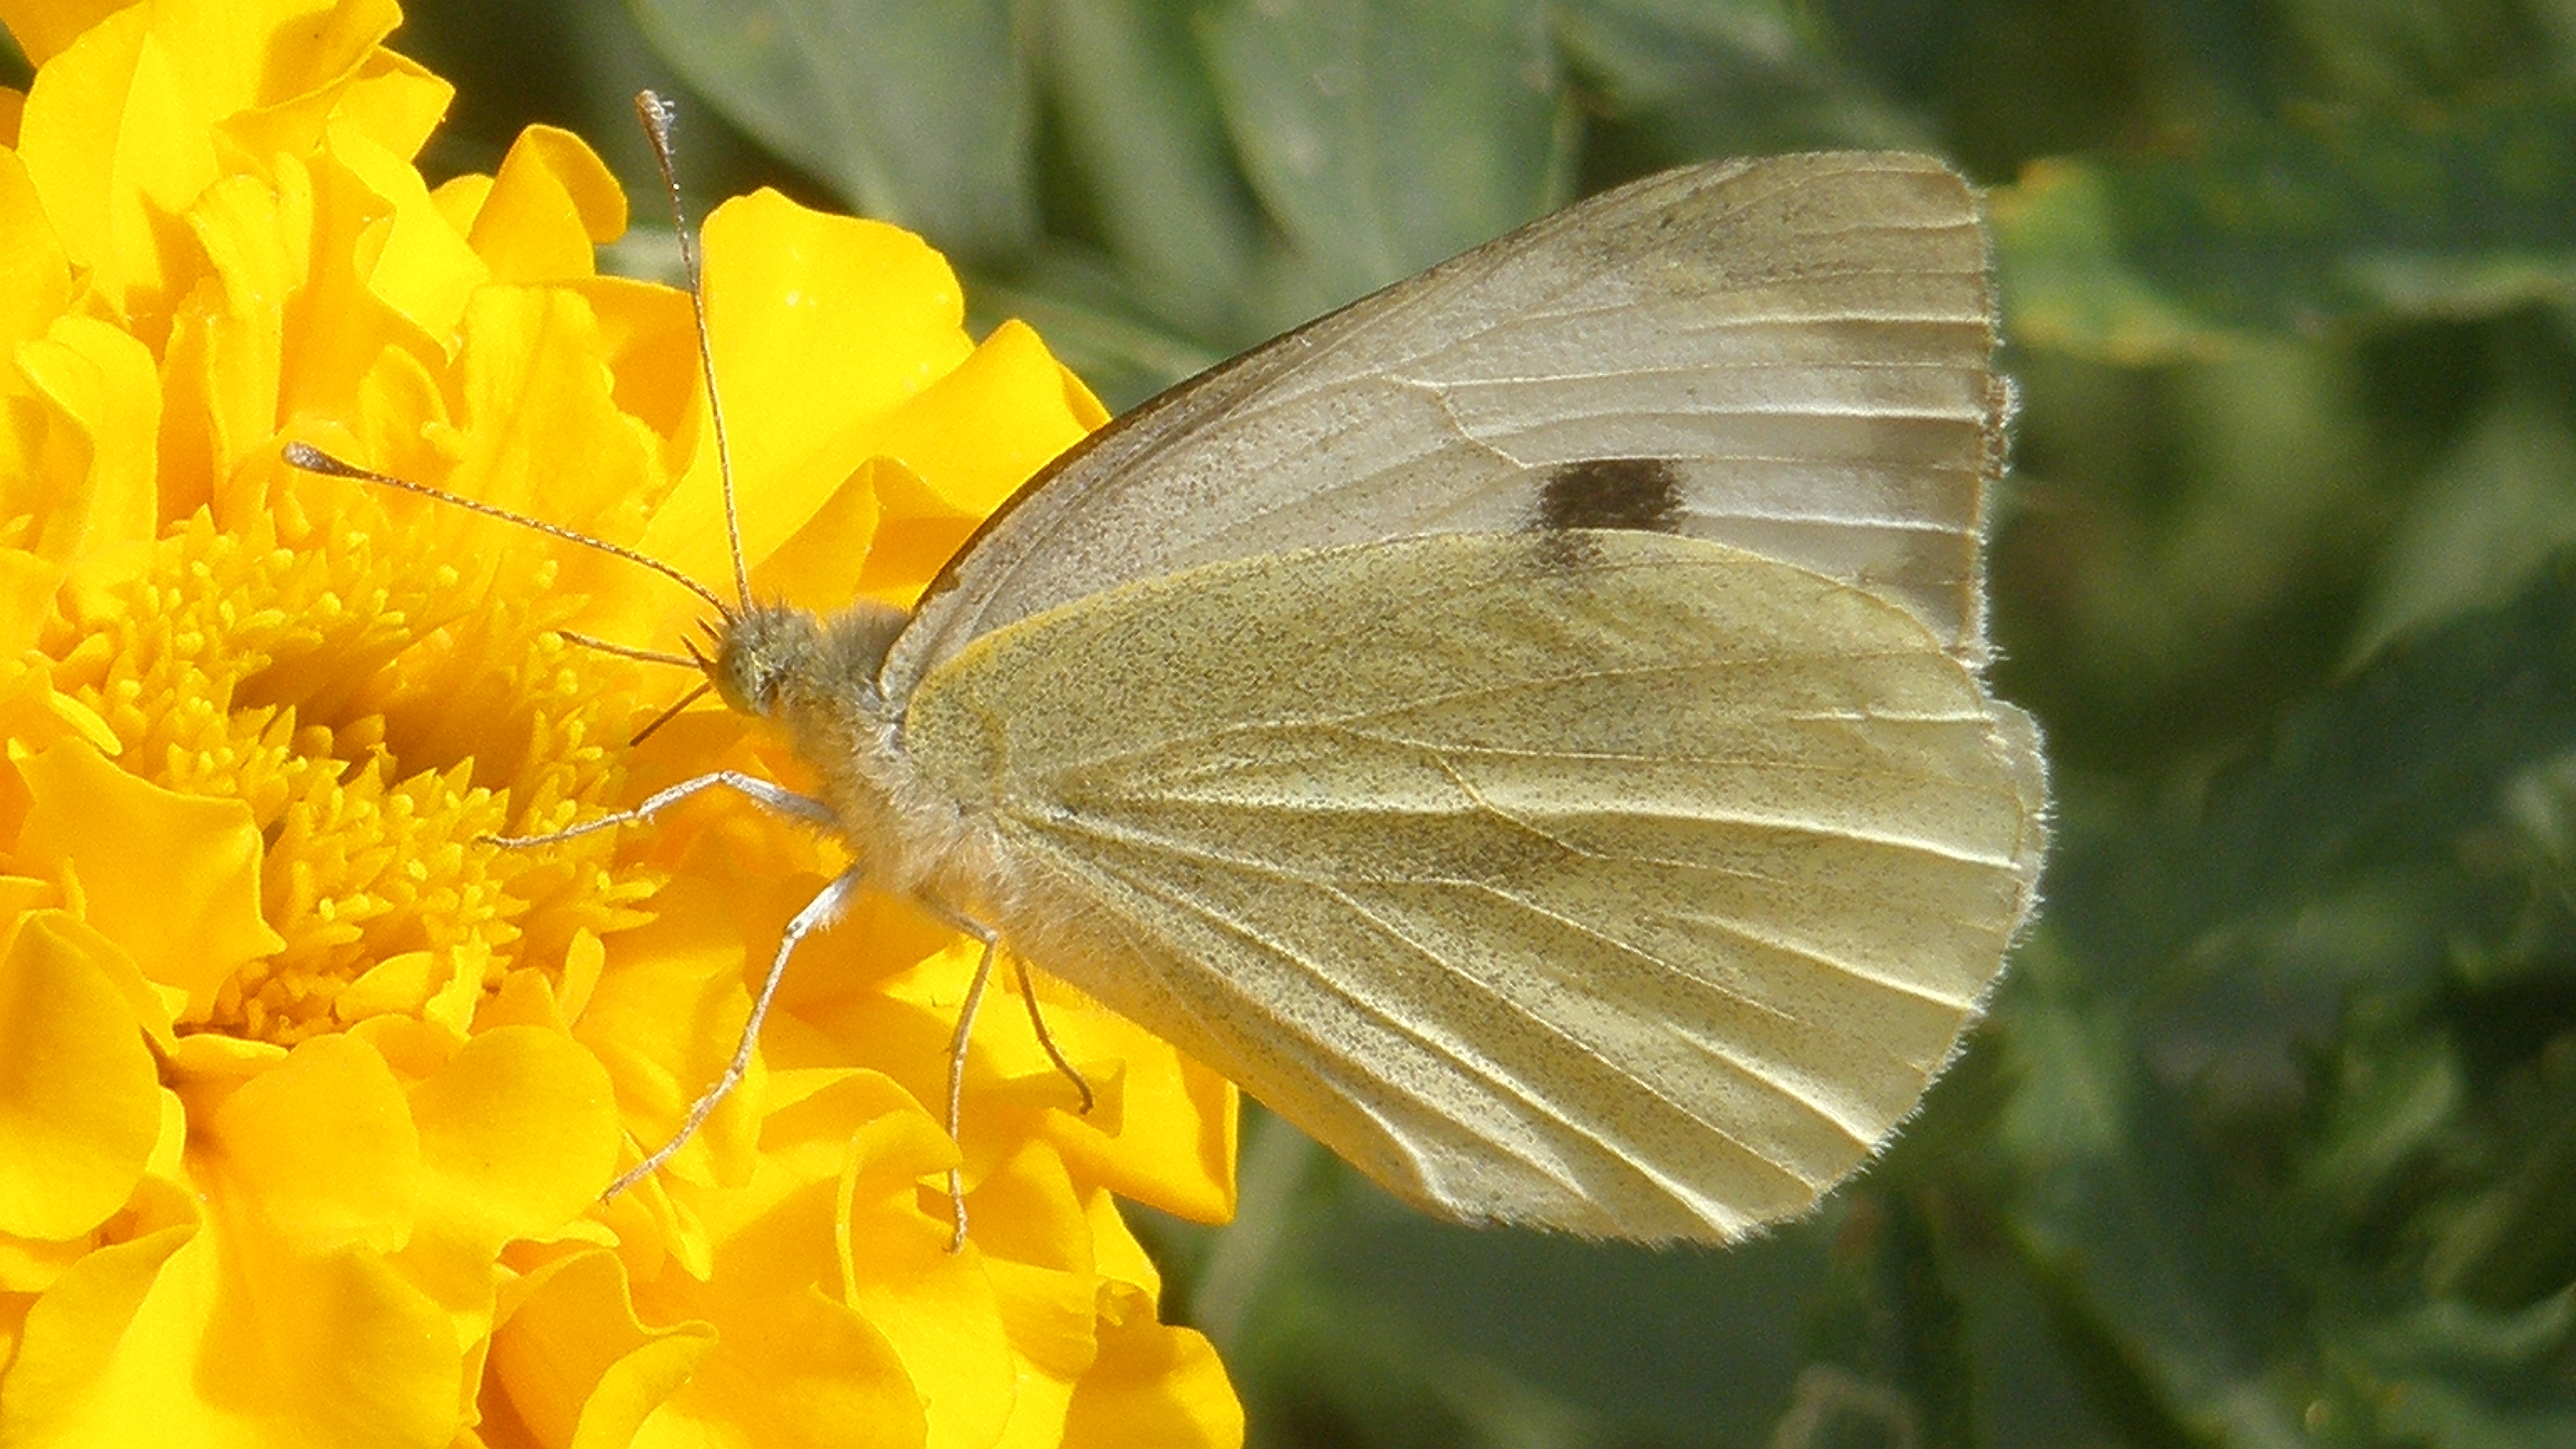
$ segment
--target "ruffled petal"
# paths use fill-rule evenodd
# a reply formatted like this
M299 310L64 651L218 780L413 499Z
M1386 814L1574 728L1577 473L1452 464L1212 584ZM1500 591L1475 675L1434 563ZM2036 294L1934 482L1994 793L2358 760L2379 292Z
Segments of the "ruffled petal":
M20 868L47 872L69 869L79 881L89 923L134 959L149 979L186 992L191 1016L202 1016L218 985L246 962L283 948L284 941L262 917L260 891L263 844L250 809L240 802L200 798L165 789L120 770L86 742L67 740L18 763L33 802L18 844Z
M131 1197L159 1132L160 1104L155 1068L134 1013L111 975L112 943L58 912L46 912L20 926L0 962L0 1232L36 1238L67 1238L98 1226Z

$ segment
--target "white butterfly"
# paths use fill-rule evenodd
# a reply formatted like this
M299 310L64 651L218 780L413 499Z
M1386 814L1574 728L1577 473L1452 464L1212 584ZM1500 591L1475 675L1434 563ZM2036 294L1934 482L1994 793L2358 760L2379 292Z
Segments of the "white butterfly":
M911 614L866 603L827 619L776 606L729 608L708 676L729 705L774 721L825 783L818 798L734 774L696 779L586 829L634 821L700 789L724 785L844 838L858 863L797 916L758 1000L763 1009L797 940L833 917L864 882L917 896L988 943L951 1066L953 1132L967 1027L1000 941L1219 1070L1400 1196L1434 1213L1624 1238L1725 1240L1807 1207L1884 1142L1957 1047L2032 905L2044 842L2043 766L2031 721L1985 693L1980 546L2010 392L1992 370L1994 307L1975 193L1936 160L1833 153L1691 167L1608 192L1361 301L1177 388L1090 437L1029 485L952 559Z

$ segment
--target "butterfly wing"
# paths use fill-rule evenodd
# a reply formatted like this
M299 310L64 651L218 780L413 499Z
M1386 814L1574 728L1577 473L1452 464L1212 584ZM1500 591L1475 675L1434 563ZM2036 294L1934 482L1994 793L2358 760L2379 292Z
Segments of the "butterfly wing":
M1112 424L1040 476L951 561L891 654L880 683L893 700L980 634L1122 583L1219 560L1435 532L1653 523L1866 584L1920 617L1949 650L1982 659L1977 560L1986 479L1997 470L2007 393L1990 371L1994 313L1975 193L1935 159L1854 152L1723 163L1671 172L1593 198L1386 290L1186 383Z
M905 727L908 750L927 780L996 830L1018 889L989 908L1022 951L1221 1071L1405 1198L1451 1217L1531 1222L1599 1236L1722 1239L1806 1206L1883 1141L1953 1050L2030 905L2042 845L2040 765L2032 732L1913 612L1825 574L1722 545L1645 531L1448 535L1233 560L1117 588L986 633L922 681Z

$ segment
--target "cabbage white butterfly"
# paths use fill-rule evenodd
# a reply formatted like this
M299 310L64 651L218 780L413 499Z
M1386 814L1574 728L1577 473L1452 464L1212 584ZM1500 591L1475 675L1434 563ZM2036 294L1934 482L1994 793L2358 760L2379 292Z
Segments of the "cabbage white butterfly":
M730 707L774 721L824 782L813 798L738 774L702 776L576 832L625 824L719 786L843 838L857 861L789 925L731 1071L620 1187L657 1168L734 1083L791 952L868 884L918 898L986 943L952 1053L948 1125L955 1131L965 1038L1001 942L1218 1069L1402 1198L1438 1215L1640 1240L1726 1240L1805 1208L1886 1141L1957 1047L2032 905L2044 842L2044 767L2032 722L1983 688L1982 537L2010 393L1992 370L1993 302L1976 195L1937 160L1859 152L1698 165L1601 194L1293 332L1151 401L1070 450L985 523L909 613L865 602L828 618L778 606L727 605L706 676ZM297 444L298 466L358 473Z

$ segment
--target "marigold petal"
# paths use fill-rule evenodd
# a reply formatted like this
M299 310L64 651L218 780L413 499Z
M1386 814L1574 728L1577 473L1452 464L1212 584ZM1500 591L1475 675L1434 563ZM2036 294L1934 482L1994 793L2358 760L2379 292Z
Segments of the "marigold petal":
M1076 1384L1098 1355L1097 1298L1101 1282L1094 1269L1089 1223L1065 1166L1050 1145L1032 1141L1004 1159L969 1195L970 1223L1001 1302L1002 1317L1013 1347L1025 1366L1006 1443L1055 1443Z
M962 365L891 413L870 436L871 447L905 464L905 472L887 474L880 501L885 519L859 585L865 593L908 605L983 519L1040 469L1090 430L1070 407L1062 367L1026 325L1012 320L1001 325Z
M162 363L166 425L160 438L164 518L178 518L213 500L217 480L230 477L253 448L272 448L283 376L284 310L305 268L288 235L295 229L288 208L310 197L299 185L301 169L285 167L278 186L250 177L229 177L209 187L188 212L187 223L214 285L199 285L176 313Z
M0 150L0 344L10 347L42 335L69 304L73 290L70 264L21 157L13 150Z
M201 119L182 114L164 55L146 47L149 6L134 6L106 16L71 39L39 72L28 93L18 149L73 262L91 269L93 286L114 306L131 311L133 290L159 287L159 263L152 246L149 201L158 200L173 212L217 175L212 140Z
M1160 1272L1121 1214L1113 1194L1103 1189L1086 1192L1084 1206L1093 1237L1096 1272L1109 1283L1125 1285L1142 1293L1149 1304L1160 1295L1161 1283Z
M865 1117L865 1125L845 1136L845 1165L840 1195L846 1214L834 1233L843 1258L846 1300L890 1341L923 1402L930 1446L981 1446L996 1442L1011 1416L1018 1368L1002 1323L996 1290L976 1253L952 1253L944 1200L939 1219L924 1213L918 1183L955 1160L955 1149L943 1132L900 1086L876 1073L862 1073L838 1089Z
M764 1301L758 1312L724 1321L719 1342L689 1381L653 1412L633 1441L637 1449L690 1449L719 1443L905 1449L923 1444L927 1432L922 1403L884 1338L853 1312L811 1288Z
M292 1049L281 1063L243 1083L222 1101L202 1128L202 1140L231 1195L257 1207L260 1221L293 1253L316 1256L355 1246L389 1253L408 1242L423 1182L421 1146L405 1092L380 1053L358 1036L315 1036Z
M748 558L761 561L873 452L865 435L887 411L931 384L971 354L959 286L946 261L916 236L885 224L813 212L765 189L719 206L704 225L707 304L736 478L741 530ZM714 456L703 440L680 491L660 510L643 540L646 551L701 579L730 577Z
M377 141L387 150L406 157L416 156L451 107L455 88L416 62L391 51L373 47L361 57L354 76L339 93L331 115Z
M1086 1013L1078 1025L1087 1053L1124 1061L1120 1119L1114 1132L1081 1114L1051 1113L1046 1126L1078 1177L1189 1220L1215 1223L1231 1219L1236 1207L1235 1161L1240 1096L1231 1082L1186 1058L1167 1043L1109 1012Z
M869 460L826 499L800 527L751 574L755 596L818 611L840 608L860 591L863 570L878 539L882 511L878 500L890 483L887 475L904 472L901 464L883 458Z
M18 762L33 801L19 844L20 868L44 871L66 863L75 869L87 896L87 921L131 955L148 979L187 991L191 1016L207 1009L218 985L239 966L285 946L260 915L261 836L244 802L181 795L124 772L84 741L67 740Z
M573 1034L599 1058L613 1080L627 1138L647 1151L670 1138L688 1107L732 1056L751 1003L743 984L744 951L738 928L706 883L683 879L663 890L656 922L609 939L607 961ZM765 1073L756 1058L753 1071L663 1171L695 1180L739 1182L750 1170Z
M1035 473L1090 430L1072 410L1061 365L1027 324L1007 319L956 368L888 414L873 440L882 453L904 463L929 491L938 510L979 520L994 510Z
M64 1276L32 1309L20 1357L0 1386L0 1419L31 1442L95 1444L179 1443L237 1449L289 1443L336 1449L340 1446L445 1446L457 1430L455 1355L435 1309L374 1258L346 1253L308 1258L257 1252L244 1259L242 1243L213 1227L172 1227L92 1254Z
M150 1443L168 1430L156 1421L167 1411L166 1393L122 1394L113 1383L120 1358L129 1374L134 1366L131 1356L123 1353L137 1315L171 1258L199 1235L194 1224L175 1226L93 1251L65 1270L29 1309L15 1357L0 1384L0 1423L8 1424L12 1441L31 1444Z
M94 932L58 912L46 912L21 927L0 964L0 1232L40 1238L65 1238L94 1228L129 1198L158 1136L161 1106L155 1067L132 1009L98 959L116 949Z
M411 1115L419 1131L423 1176L421 1217L467 1239L479 1256L489 1258L508 1240L550 1232L586 1209L614 1172L618 1127L611 1085L596 1057L563 1034L532 1026L500 1028L470 1039L446 1067L411 1092Z
M353 250L357 256L373 255L362 276L367 293L435 339L450 334L475 290L490 279L489 268L460 235L453 230L408 159L389 150L351 125L333 126L329 154L365 192L390 210L367 229L368 245Z
M262 5L187 3L135 6L104 17L49 60L31 88L19 148L72 257L91 269L91 284L125 319L146 320L186 287L187 279L164 270L174 257L161 246L161 219L178 215L223 173L227 145L265 157L280 148L279 127L309 129L321 111L288 105L357 65L398 17L389 0L353 0L324 10L321 24L307 0L270 0ZM238 118L245 135L230 140L224 123Z
M31 1297L48 1289L65 1271L100 1246L88 1233L57 1239L16 1237L0 1233L0 1353L12 1349Z
M1121 1285L1105 1291L1097 1360L1076 1386L1064 1425L1063 1449L1235 1449L1244 1442L1244 1415L1220 1359L1203 1334L1158 1323L1151 1295Z
M496 1259L506 1242L553 1232L584 1212L613 1169L617 1138L613 1104L604 1072L590 1055L558 1030L510 1026L468 1040L446 1064L411 1089L411 1106L421 1145L421 1188L414 1231L393 1265L449 1311L459 1346L482 1345L491 1332L501 1274Z
M116 545L145 543L158 532L154 442L161 407L155 364L149 352L131 336L93 319L70 315L59 318L44 338L21 345L17 353L18 369L51 406L63 425L52 480L59 489L48 519L43 503L36 506L44 522L39 549L66 562Z
M424 431L447 422L445 378L450 325L471 284L454 287L449 311L433 331L379 291L380 260L396 208L336 151L313 156L301 167L282 157L278 169L282 238L290 248L297 244L296 212L305 212L309 249L297 315L329 319L329 326L291 326L283 337L278 409L281 416L328 418L360 441L360 457L385 471L420 478L426 463L447 464L423 442ZM452 274L479 275L483 265L430 201L416 231L435 226L453 248L445 252ZM238 499L218 498L216 518L230 528L246 528L269 511L265 491ZM282 462L269 475L283 476Z
M13 43L31 64L42 66L103 18L131 4L133 0L7 0L0 4L0 27L6 28Z
M492 287L479 290L460 318L462 391L458 466L444 484L460 493L578 529L604 533L630 533L619 516L657 481L650 437L619 409L597 355L603 350L599 321L582 293L551 287ZM533 536L525 529L432 506L421 515L430 528L500 551L543 545L557 558L563 574L554 587L565 592L671 592L669 586L630 563Z
M600 1449L629 1445L646 1417L682 1385L715 1345L715 1329L702 1321L648 1328L637 1316L628 1295L624 1268L614 1253L588 1250L542 1265L513 1294L495 1331L488 1361L492 1383L537 1443Z
M113 730L97 713L54 687L50 671L24 659L0 661L0 738L9 741L21 755L45 749L66 738L82 739L103 754L113 754L121 747ZM12 820L2 838L14 838L21 822Z
M221 128L227 164L308 150L328 123L355 124L372 138L408 159L428 132L400 125L400 107L387 107L380 85L368 98L377 103L360 110L344 105L361 72L381 77L379 44L402 20L395 0L336 0L324 7L309 0L265 0L265 15L234 2L229 13L220 5L174 6L193 22L185 28L163 21L164 43L177 54L227 46L244 27L264 39L255 58L246 58L246 94L222 90Z
M597 155L577 135L541 124L523 130L508 151L474 217L467 239L490 266L494 279L507 284L587 277L594 273L593 245L615 240L627 227L625 194Z

